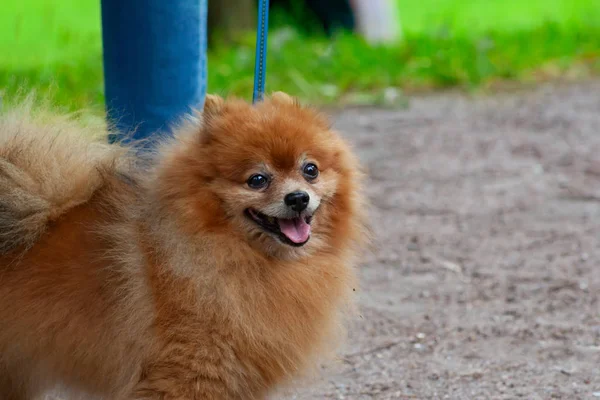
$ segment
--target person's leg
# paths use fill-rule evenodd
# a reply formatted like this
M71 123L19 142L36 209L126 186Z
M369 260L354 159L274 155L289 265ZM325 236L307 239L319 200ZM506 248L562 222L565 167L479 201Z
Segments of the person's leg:
M109 138L110 142L147 139L159 131L168 132L169 126L193 107L201 107L206 93L206 22L207 0L101 0L106 104L109 123L117 132Z
M319 19L328 35L332 35L338 30L346 30L351 31L355 29L355 17L349 0L306 0L307 6L312 9Z
M270 0L271 8L280 8L287 11L294 11L295 5L300 4L304 5L309 12L317 19L327 35L332 35L341 30L353 31L355 28L355 20L354 13L349 0L305 0L301 3L297 3L297 0Z
M400 17L397 0L353 0L353 5L357 19L358 30L370 43L393 43L399 41L402 33L400 23Z

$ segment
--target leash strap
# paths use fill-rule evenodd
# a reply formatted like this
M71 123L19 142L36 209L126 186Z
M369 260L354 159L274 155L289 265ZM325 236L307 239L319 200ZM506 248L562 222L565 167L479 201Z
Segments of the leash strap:
M255 103L263 100L265 88L266 68L267 42L268 30L269 0L259 0L258 13L258 24L256 46L256 56L255 63L254 80L253 103Z
M201 57L200 62L200 83L199 88L201 95L202 103L199 105L201 110L207 93L207 89L208 75L207 77L208 63L207 57L208 51L207 35L208 13L208 0L200 0L199 4L200 10L200 44L200 53Z

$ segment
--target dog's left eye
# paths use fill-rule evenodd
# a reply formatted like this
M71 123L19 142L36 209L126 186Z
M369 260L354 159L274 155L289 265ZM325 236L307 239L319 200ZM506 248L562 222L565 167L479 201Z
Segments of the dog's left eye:
M310 180L314 180L318 177L319 173L318 167L315 164L311 163L307 163L303 168L303 173L306 179Z
M247 182L248 186L253 189L260 189L265 187L268 185L269 181L268 177L264 175L259 174L255 174L250 177Z

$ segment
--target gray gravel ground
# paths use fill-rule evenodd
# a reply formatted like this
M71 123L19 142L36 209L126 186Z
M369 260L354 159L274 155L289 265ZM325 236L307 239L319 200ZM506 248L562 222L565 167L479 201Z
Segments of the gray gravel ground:
M373 203L372 220L377 235L378 250L368 257L361 269L362 286L359 300L362 316L351 325L350 338L339 363L322 371L322 377L289 394L288 399L587 399L600 398L600 264L600 227L600 81L542 87L535 90L471 99L454 93L411 99L409 108L401 111L361 109L346 110L337 115L337 126L353 141L370 171L368 190Z

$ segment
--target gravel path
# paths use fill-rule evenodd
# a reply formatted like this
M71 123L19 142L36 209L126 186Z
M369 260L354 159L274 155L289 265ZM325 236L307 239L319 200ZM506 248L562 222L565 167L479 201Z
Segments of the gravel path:
M322 377L284 398L303 400L314 399L587 399L600 398L600 272L600 227L600 82L585 82L475 99L449 94L413 99L407 111L347 110L337 115L337 125L355 144L370 171L369 192L373 202L372 219L378 238L378 248L361 267L362 288L359 293L362 318L355 320L341 362L323 371Z

